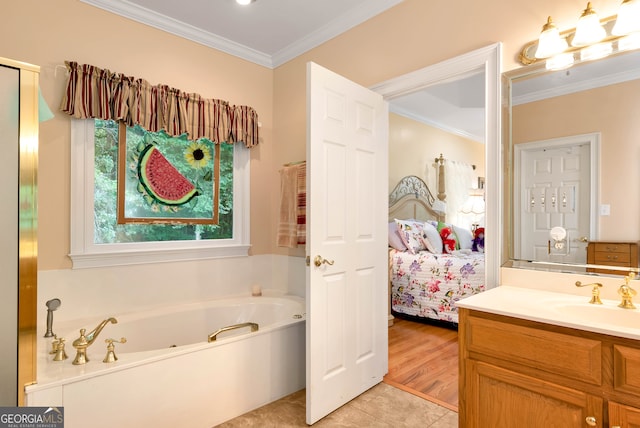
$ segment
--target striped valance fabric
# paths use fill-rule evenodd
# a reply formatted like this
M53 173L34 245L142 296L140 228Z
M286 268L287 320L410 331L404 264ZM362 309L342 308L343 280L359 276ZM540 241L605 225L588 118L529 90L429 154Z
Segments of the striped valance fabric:
M108 120L122 121L128 126L138 125L151 132L163 130L174 137L186 133L191 141L204 137L216 143L225 142L229 143L242 142L249 148L258 144L258 116L253 108L246 106L234 106L225 101L213 99L205 99L197 94L191 94L163 85L153 85L142 79L127 76L90 65L80 65L75 62L66 62L69 74L66 90L61 103L61 110L76 118L96 118Z

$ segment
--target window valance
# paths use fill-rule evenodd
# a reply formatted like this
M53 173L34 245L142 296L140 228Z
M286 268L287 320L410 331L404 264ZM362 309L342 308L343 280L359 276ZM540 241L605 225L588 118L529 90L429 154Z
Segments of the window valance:
M151 132L165 130L169 135L176 136L187 133L190 139L195 140L204 137L216 143L225 142L229 143L242 142L249 148L258 144L258 116L253 108L246 106L234 106L223 100L206 99L197 94L189 93L164 85L152 85L145 80L124 75L90 65L66 61L69 74L66 90L61 103L61 110L76 118L96 118L124 122L128 127L137 124Z

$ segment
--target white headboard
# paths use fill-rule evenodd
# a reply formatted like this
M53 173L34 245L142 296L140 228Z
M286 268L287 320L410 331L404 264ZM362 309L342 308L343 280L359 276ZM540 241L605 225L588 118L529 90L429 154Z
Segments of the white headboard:
M389 196L389 221L393 221L393 219L409 219L411 218L423 221L431 220L444 221L444 215L433 210L433 205L436 200L426 184L422 179L413 175L402 177ZM439 193L440 200L444 200L445 195L442 192L442 198Z

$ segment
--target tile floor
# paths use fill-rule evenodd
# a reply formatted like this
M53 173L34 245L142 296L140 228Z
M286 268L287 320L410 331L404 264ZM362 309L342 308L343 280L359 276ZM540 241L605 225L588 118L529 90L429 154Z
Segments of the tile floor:
M313 427L339 427L343 428L356 427L409 427L432 428L458 428L458 417L457 413L404 391L384 383L380 383L316 423ZM217 426L217 428L253 427L268 428L272 427L283 428L307 427L305 420L305 389L295 393Z

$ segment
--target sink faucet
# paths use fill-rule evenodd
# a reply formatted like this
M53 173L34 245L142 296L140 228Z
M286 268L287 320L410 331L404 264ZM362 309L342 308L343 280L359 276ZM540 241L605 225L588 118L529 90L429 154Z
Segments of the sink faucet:
M600 283L598 283L582 284L581 281L576 281L575 285L578 287L593 286L592 293L592 297L589 303L594 304L603 304L600 298L600 290L599 290L603 285Z
M111 317L102 321L96 328L87 334L84 328L80 329L80 337L72 343L73 347L77 350L76 356L71 364L78 365L84 364L89 361L89 360L86 354L86 350L95 340L107 323L112 323L114 324L118 322L115 318Z
M618 306L625 309L636 309L636 306L633 304L632 299L637 293L634 289L629 286L629 281L635 277L635 273L631 272L628 276L625 277L625 284L621 285L618 291L618 293L622 298L621 302Z

